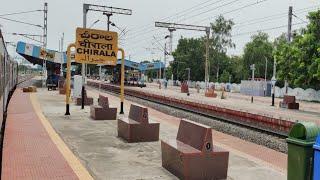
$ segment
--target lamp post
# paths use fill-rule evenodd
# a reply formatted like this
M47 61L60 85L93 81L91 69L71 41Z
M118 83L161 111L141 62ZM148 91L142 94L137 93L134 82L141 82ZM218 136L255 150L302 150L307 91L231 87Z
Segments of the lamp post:
M265 57L265 79L264 92L264 96L266 96L266 92L267 80L267 70L268 66L267 62L268 64L267 57Z
M171 54L171 52L169 54L167 51L167 43L165 43L164 50L164 69L163 76L165 80L166 78L166 67L167 55ZM167 35L166 37L165 35L165 41L168 37L169 38L173 37L171 35ZM169 51L172 51L172 46L170 43L170 46L171 50Z
M250 68L252 71L252 80L251 78L252 84L252 91L251 96L252 94L251 99L251 103L253 103L253 98L254 90L253 89L254 85L254 81L255 77L254 79L255 69L255 64L252 64L250 67Z
M190 77L190 73L191 69L190 68L186 68L186 69L188 72L188 84L189 86Z
M188 81L187 82L189 88L190 85L190 73L191 69L189 68L184 69L188 71ZM189 90L187 94L189 96L190 95Z
M276 79L276 59L274 56L273 74L273 76L271 80L272 84L272 106L274 106L275 102L275 85L277 80Z
M267 75L268 63L267 65L268 61L266 56L265 58L265 83L267 80Z
M174 61L177 63L177 67L176 74L177 74L176 81L178 81L179 65L180 64L185 64L185 62Z
M102 77L102 65L97 65L99 68L99 81L100 79L99 88L99 93L101 91L101 87Z

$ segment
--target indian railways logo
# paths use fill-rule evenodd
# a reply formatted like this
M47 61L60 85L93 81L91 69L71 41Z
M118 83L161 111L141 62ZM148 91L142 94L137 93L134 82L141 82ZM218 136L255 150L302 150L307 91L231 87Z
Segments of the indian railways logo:
M115 32L97 30L91 29L77 28L76 33L76 49L75 58L76 62L80 63L95 64L116 65L117 61L118 43L118 34Z
M55 52L54 51L50 51L45 49L41 49L40 52L40 58L44 58L42 59L53 61L55 57Z

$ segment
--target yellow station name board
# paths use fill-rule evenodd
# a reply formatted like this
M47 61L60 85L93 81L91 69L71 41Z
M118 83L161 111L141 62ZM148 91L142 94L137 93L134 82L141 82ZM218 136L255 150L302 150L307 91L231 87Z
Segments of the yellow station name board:
M117 64L118 41L118 35L116 32L97 30L93 29L77 28L76 33L76 44L75 61L79 63L96 64L113 65L113 66Z

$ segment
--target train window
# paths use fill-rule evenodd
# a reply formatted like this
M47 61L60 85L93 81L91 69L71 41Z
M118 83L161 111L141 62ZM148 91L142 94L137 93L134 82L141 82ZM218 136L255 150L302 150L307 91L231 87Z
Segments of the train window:
M8 84L9 80L9 63L8 58L5 58L5 80L4 87L6 88Z

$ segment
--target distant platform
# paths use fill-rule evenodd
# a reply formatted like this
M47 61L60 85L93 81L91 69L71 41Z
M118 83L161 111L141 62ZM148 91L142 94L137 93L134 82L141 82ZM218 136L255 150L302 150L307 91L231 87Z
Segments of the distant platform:
M299 121L309 121L314 122L320 125L320 115L319 111L320 107L320 103L307 102L303 101L298 101L300 104L300 110L291 110L279 108L279 102L283 100L279 98L275 98L275 107L271 107L271 97L254 97L254 103L251 103L251 96L243 95L239 93L233 93L225 92L227 99L221 99L221 92L217 91L218 95L217 98L211 98L205 97L203 89L198 94L194 88L190 88L190 96L185 95L187 94L180 93L180 87L170 86L166 89L159 89L157 84L153 83L148 83L146 88L140 89L138 90L141 91L161 95L169 97L173 97L177 98L210 105L215 105L221 107L233 109L251 113L273 117L294 122ZM138 89L133 87L126 87L132 89Z

